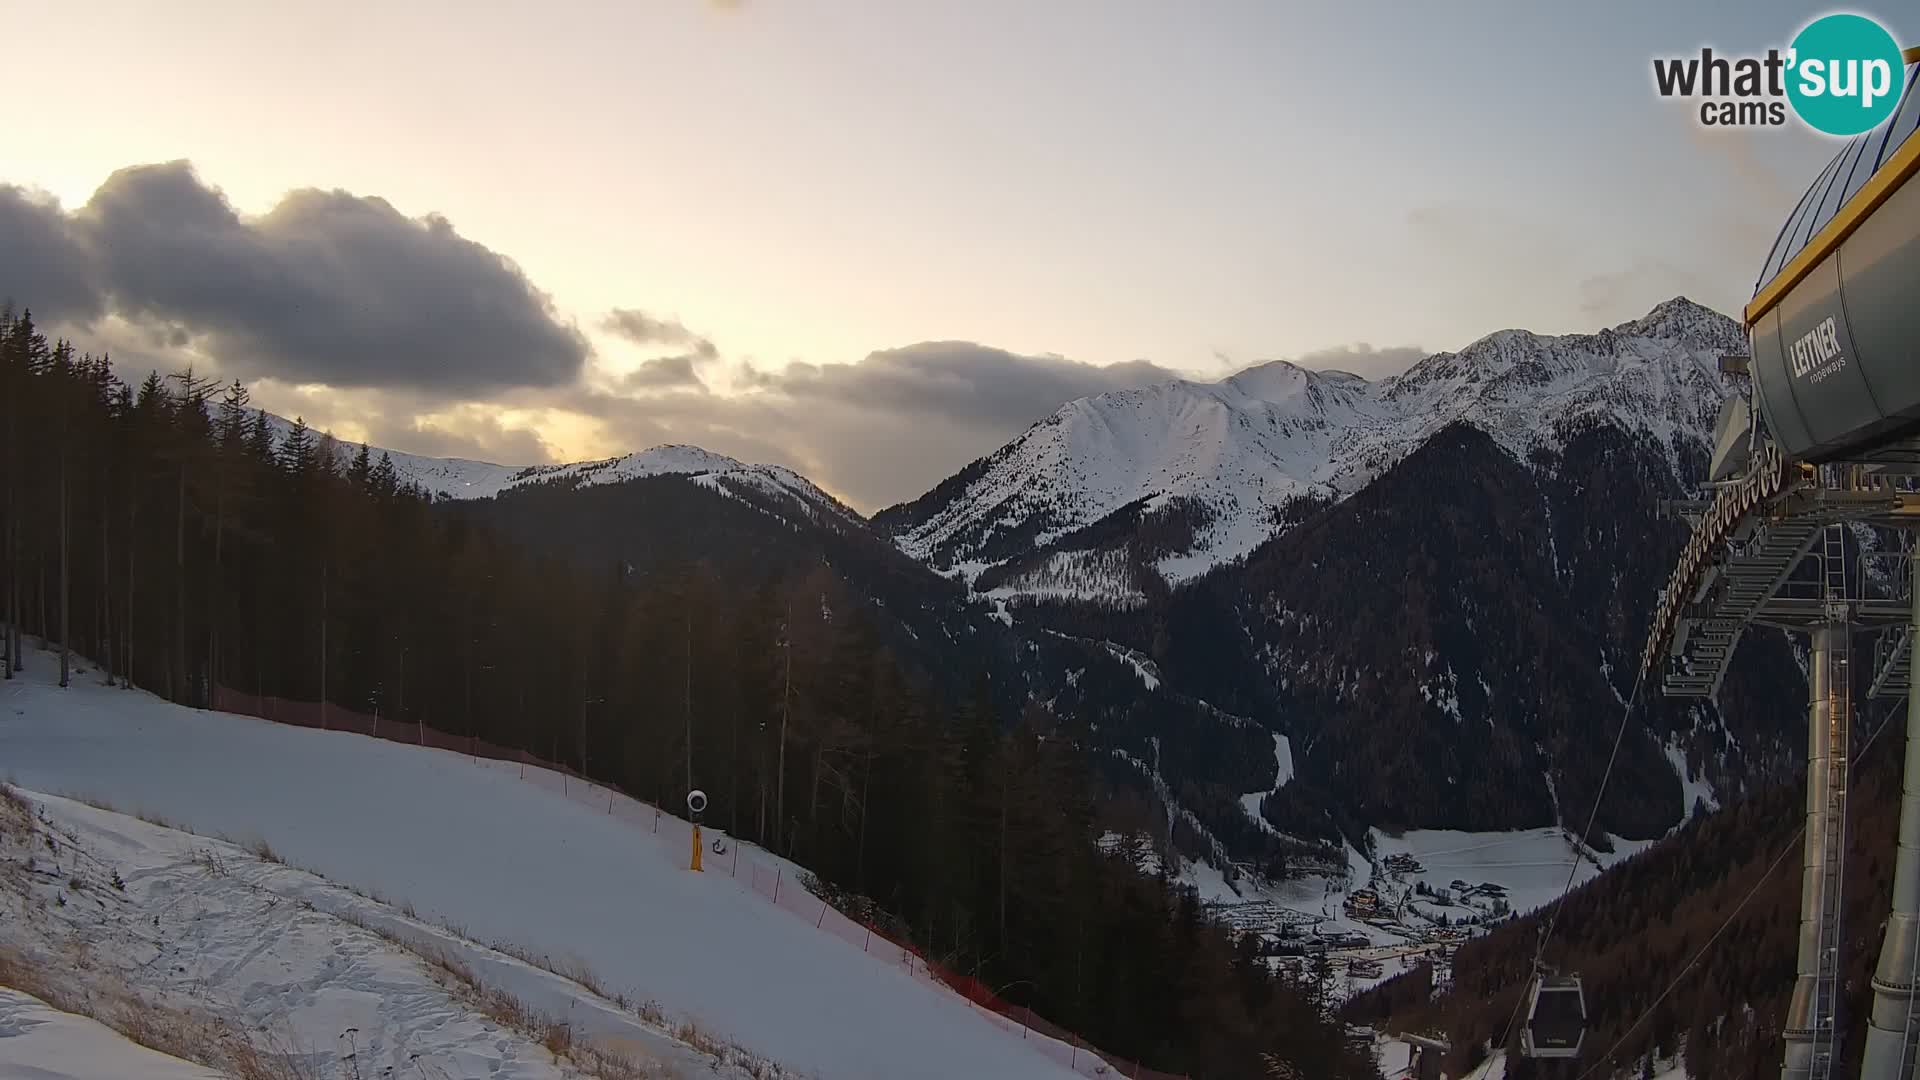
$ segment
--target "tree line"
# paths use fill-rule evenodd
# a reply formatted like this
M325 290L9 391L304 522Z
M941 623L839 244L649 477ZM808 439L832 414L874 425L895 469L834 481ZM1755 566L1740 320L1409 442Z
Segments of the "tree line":
M1009 711L983 671L956 694L902 661L881 628L886 615L828 566L777 566L753 576L720 559L692 559L648 567L584 560L512 539L414 485L389 458L253 409L247 387L182 372L125 383L107 357L83 354L10 309L0 312L0 595L7 679L32 662L57 663L61 685L92 676L205 708L217 687L335 705L522 749L669 807L697 784L712 798L706 820L802 862L832 891L865 898L929 956L1115 1053L1197 1077L1266 1076L1270 1054L1307 1076L1375 1076L1372 1062L1347 1046L1325 996L1270 972L1251 938L1237 939L1206 918L1195 895L1095 844L1102 804L1114 794L1096 768L1083 722L1035 704ZM681 477L631 482L696 514L724 504ZM58 659L28 653L29 636Z

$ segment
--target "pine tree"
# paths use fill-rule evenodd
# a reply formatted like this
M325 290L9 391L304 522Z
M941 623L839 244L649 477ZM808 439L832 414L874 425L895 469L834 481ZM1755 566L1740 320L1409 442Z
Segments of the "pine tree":
M256 464L267 464L275 460L275 442L268 414L263 410L255 410L249 429L246 444L249 456Z
M314 449L312 435L303 418L296 418L294 426L281 443L277 453L278 462L283 472L297 484L303 485L314 472Z

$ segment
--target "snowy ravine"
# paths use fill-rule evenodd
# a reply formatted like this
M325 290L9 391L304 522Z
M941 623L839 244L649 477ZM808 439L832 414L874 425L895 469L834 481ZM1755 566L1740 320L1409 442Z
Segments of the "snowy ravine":
M24 676L0 687L0 778L35 792L106 801L125 812L158 817L198 833L269 844L288 863L417 913L421 924L458 926L465 937L592 970L607 993L659 1004L671 1024L688 1023L790 1069L836 1080L1001 1077L1047 1080L1076 1074L957 995L765 901L744 878L687 872L684 839L669 843L622 814L608 814L604 788L586 802L518 775L518 767L356 735L304 729L176 706L140 692L104 688L95 672L82 672L65 692L50 684L51 658L39 653Z
M1700 438L1709 428L1723 393L1716 357L1742 343L1737 323L1679 297L1635 320L1595 334L1548 336L1511 329L1488 335L1459 352L1430 355L1402 374L1374 382L1344 372L1307 370L1280 360L1210 383L1179 380L1075 400L922 498L878 514L905 553L973 580L984 571L1054 544L1053 565L1074 567L1071 582L1094 600L1135 594L1135 582L1085 580L1102 563L1070 535L1123 511L1148 517L1164 511L1194 522L1191 545L1157 553L1153 566L1174 584L1248 553L1275 533L1277 515L1293 498L1338 499L1356 492L1449 423L1464 421L1484 430L1523 462L1535 449L1556 449L1582 428L1603 421L1649 436L1673 458L1676 432ZM1054 596L1067 578L1052 569L1015 574L995 587L997 595L1020 592L1029 581L1035 595Z

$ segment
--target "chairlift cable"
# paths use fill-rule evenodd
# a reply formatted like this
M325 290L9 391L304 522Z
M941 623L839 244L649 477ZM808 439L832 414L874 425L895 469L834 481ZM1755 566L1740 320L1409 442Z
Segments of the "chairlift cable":
M1572 889L1581 861L1578 848L1594 826L1634 708L1645 680L1645 667L1643 664L1631 692L1625 700L1623 712L1584 831L1574 840L1574 854L1567 878L1560 895L1552 904L1552 910L1539 936L1528 974L1529 980L1538 980L1545 951L1557 926L1557 920L1565 899ZM1503 1032L1502 1044L1511 1038L1522 1007L1532 996L1523 989L1516 1001L1515 1008Z
M1774 871L1801 841L1806 828L1804 820L1794 834L1775 856L1749 891L1687 962L1668 985L1599 1059L1576 1079L1585 1080L1609 1062L1612 1056L1653 1012L1668 997L1715 943L1769 879ZM1859 747L1849 765L1858 765L1864 758L1866 752L1892 719L1906 705L1903 701L1895 704Z

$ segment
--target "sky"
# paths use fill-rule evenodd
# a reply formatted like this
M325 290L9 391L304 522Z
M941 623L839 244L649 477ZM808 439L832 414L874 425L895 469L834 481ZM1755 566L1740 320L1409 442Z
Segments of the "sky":
M1504 327L1557 333L1613 326L1679 294L1732 314L1745 301L1776 230L1836 144L1797 127L1709 133L1686 105L1653 93L1651 58L1782 45L1821 8L1798 4L1463 0L1450 5L1110 0L654 0L285 5L199 0L9 0L8 27L39 40L0 66L0 97L12 103L0 144L0 294L130 372L184 368L249 382L257 404L378 446L514 463L599 457L672 441L797 468L863 511L914 497L1074 397L1175 377L1214 378L1275 358L1381 376ZM1857 8L1920 43L1920 18L1887 8Z

